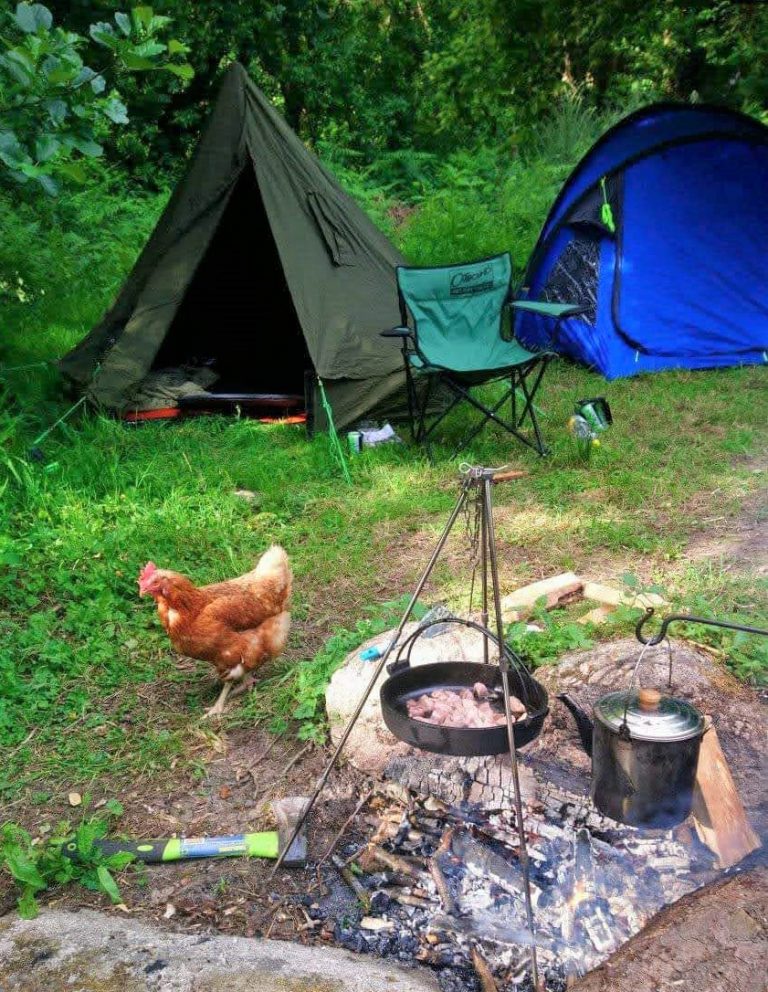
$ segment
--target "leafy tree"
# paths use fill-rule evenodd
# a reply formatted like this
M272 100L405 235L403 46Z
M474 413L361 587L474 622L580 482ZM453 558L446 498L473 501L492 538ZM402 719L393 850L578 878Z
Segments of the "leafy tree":
M136 7L128 13L116 12L112 20L90 24L88 37L55 25L52 12L42 4L22 2L3 18L0 37L0 177L24 184L34 180L49 194L56 194L61 178L83 183L87 177L86 161L103 155L102 140L112 127L128 123L127 109L116 84L126 74L162 69L185 83L193 77L193 68L184 60L188 47L178 40L162 40L171 18L155 15L151 7ZM91 47L100 56L95 68L85 62L84 52Z
M98 67L108 57L108 74L98 73L102 92L86 93L93 84L82 80L76 102L95 115L90 140L147 184L165 185L199 135L223 70L234 60L240 61L300 135L338 163L371 169L385 187L433 167L430 157L461 149L496 148L507 153L525 145L534 126L565 96L576 96L586 112L630 108L655 99L714 100L766 117L768 79L761 66L768 45L768 4L709 0L694 4L670 0L652 0L641 6L621 0L419 0L157 0L150 23L119 12L120 0L45 0L55 20L68 26L59 41L86 63ZM15 161L24 153L27 174L16 164L15 172L46 183L57 174L38 154L36 135L52 133L62 144L62 123L45 121L45 102L28 136L24 126L5 124L7 105L30 94L13 95L9 87L23 88L23 65L0 64L0 110L3 114L1 152ZM52 45L57 35L40 5L23 3L1 36L0 55L18 64L17 47L30 59L29 45ZM123 55L145 45L138 57L170 71L144 72ZM81 172L87 154L73 146L60 160ZM161 42L169 17L188 47ZM107 104L121 121L123 114L111 97L131 108L131 124L121 126L104 111ZM93 20L111 26L107 37L95 37L91 30ZM42 59L33 58L38 85L45 75ZM79 133L83 120L71 112L66 122ZM53 147L44 141L39 150L44 155Z

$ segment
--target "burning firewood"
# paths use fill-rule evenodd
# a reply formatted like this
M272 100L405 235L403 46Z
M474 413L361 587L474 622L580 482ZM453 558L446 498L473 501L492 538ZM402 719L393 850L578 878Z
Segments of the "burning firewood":
M498 987L488 964L476 947L472 947L471 952L471 960L480 982L481 992L498 992Z
M334 855L331 860L345 882L355 894L363 909L366 913L370 912L371 904L371 897L369 893L358 880L350 869L341 859Z
M454 915L456 911L455 901L450 891L449 887L438 862L437 857L430 859L428 863L428 869L447 915Z
M365 850L360 858L361 867L365 870L378 863L388 868L392 871L410 878L419 879L422 872L411 862L400 856L393 854L378 846L370 844Z

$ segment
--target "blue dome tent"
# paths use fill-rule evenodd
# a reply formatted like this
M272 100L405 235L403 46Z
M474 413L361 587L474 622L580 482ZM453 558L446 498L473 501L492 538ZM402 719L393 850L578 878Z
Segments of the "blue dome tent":
M608 379L671 368L707 368L768 362L768 129L754 119L726 109L689 105L657 104L630 115L605 134L584 157L564 185L549 214L526 271L524 298L581 303L589 308L583 315L562 321L554 349L602 372ZM534 314L518 311L515 332L528 348L549 346L551 329Z

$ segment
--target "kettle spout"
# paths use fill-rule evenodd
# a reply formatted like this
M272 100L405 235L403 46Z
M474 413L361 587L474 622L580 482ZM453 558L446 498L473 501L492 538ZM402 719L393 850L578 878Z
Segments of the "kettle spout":
M588 756L592 757L593 733L593 722L584 710L578 706L571 696L566 693L558 694L557 698L562 702L570 712L574 718L583 748Z

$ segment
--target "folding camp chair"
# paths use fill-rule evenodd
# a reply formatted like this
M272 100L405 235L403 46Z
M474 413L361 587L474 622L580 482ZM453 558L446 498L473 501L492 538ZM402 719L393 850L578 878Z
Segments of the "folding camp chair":
M550 344L554 342L560 319L584 311L582 306L531 301L514 301L511 297L511 257L506 253L475 262L436 268L397 266L397 280L402 325L382 332L385 337L401 338L407 382L408 400L413 440L428 446L436 428L454 407L465 401L482 413L482 419L462 440L457 450L469 444L489 421L494 421L541 455L547 454L536 416L535 398L548 364L554 356L552 351L531 352L514 339L511 330L510 308L525 309L555 321ZM510 386L492 406L484 405L470 390L475 386L505 379ZM450 402L428 425L427 421L438 384L446 385L452 394ZM508 400L511 405L511 418L506 420L498 413ZM530 421L533 437L522 432L526 419ZM417 388L417 380L426 378L422 389Z

